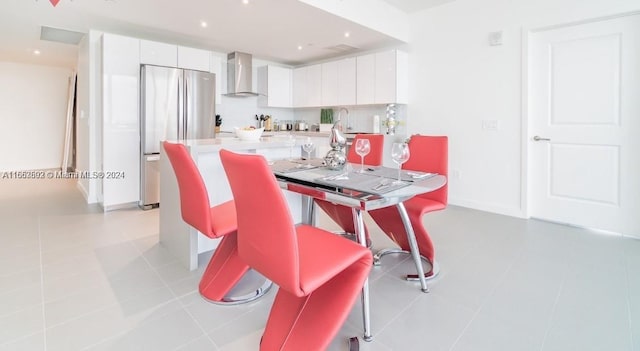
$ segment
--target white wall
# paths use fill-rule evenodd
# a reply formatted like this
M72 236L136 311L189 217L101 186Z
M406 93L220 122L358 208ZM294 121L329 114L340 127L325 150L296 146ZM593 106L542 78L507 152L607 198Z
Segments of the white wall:
M411 132L449 136L450 203L510 215L523 216L521 166L523 159L521 152L522 140L522 43L523 29L527 30L640 10L640 2L635 0L457 0L441 6L411 15L410 79L410 93L408 125ZM503 30L504 38L502 46L488 46L488 33ZM497 131L482 130L482 120L496 120L500 123Z
M65 128L68 97L68 82L71 75L71 70L64 68L5 62L0 62L0 171L44 169L61 167L64 142Z

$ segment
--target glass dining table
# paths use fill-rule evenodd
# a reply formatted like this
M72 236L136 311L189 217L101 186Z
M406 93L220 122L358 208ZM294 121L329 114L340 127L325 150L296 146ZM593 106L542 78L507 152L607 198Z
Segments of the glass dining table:
M367 246L362 211L368 211L396 205L405 227L422 292L428 293L428 289L414 232L403 202L417 195L437 190L446 184L447 180L445 176L433 173L402 170L398 177L398 169L383 167L366 167L360 172L341 170L332 170L324 166L320 158L305 161L293 160L277 160L270 163L271 168L281 188L307 196L304 219L307 224L315 224L313 199L319 199L350 207L352 211L359 244ZM364 282L362 293L362 298L364 333L364 341L372 341L371 331L368 281ZM344 168L359 170L360 164L353 164Z

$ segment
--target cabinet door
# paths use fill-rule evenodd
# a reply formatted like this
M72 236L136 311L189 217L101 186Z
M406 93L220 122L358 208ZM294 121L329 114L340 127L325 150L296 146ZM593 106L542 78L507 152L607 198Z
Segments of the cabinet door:
M356 105L356 58L349 58L338 61L338 105Z
M291 69L273 66L267 66L267 84L268 106L273 107L291 107L291 89L292 73Z
M322 73L321 64L316 65L308 66L307 75L307 100L308 106L312 107L321 106L322 104Z
M356 101L358 105L375 103L375 54L368 54L370 55L357 56L356 61L357 84L356 91Z
M321 66L322 75L321 82L322 89L321 93L322 103L321 101L322 106L334 106L338 105L339 97L339 84L338 61L333 61L331 62L323 63Z
M293 69L293 107L305 107L309 106L307 102L307 85L306 83L307 67Z
M140 64L149 64L170 67L177 67L177 47L178 46L164 43L145 40L140 40Z
M209 72L216 74L216 84L215 89L216 93L215 102L217 104L221 104L222 100L221 98L223 93L222 88L222 58L212 53L211 54L210 61L210 65Z
M210 68L210 52L205 50L198 49L178 46L178 54L177 61L179 68L195 70L209 72Z
M391 51L387 51L375 54L375 103L381 104L392 103L396 102L396 50Z
M112 174L123 174L125 177L106 178L102 180L102 194L103 206L108 210L110 206L138 202L140 197L140 130L138 118L139 104L140 44L138 39L108 34L104 34L102 38L102 166L103 172L120 172Z

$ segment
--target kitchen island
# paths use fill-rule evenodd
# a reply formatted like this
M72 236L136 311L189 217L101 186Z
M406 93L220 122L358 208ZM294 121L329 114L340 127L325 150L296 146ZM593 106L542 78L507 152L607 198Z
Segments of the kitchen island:
M256 141L242 141L233 137L179 141L187 147L203 178L209 194L209 199L211 206L233 199L227 178L219 158L219 150L224 149L244 153L255 153L264 155L268 159L275 159L288 158L292 152L294 157L300 157L302 144L307 137L295 137L295 147L290 147L288 143L288 135L282 136L263 137ZM173 254L183 265L191 270L195 270L198 266L198 254L215 249L218 243L218 239L210 239L185 223L181 218L179 192L174 172L163 148L161 148L160 159L160 205L159 210L160 222L159 242ZM296 223L303 221L303 201L309 201L298 194L284 191ZM313 142L316 146L316 154L323 156L328 149L328 138L312 137Z

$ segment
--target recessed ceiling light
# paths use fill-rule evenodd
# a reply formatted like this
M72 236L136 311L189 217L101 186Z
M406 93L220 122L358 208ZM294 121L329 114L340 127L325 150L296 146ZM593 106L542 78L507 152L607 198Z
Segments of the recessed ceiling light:
M345 32L344 35L344 37L348 38L349 36L350 38L350 33L349 32Z
M304 48L300 45L298 45L297 49L300 50L302 50Z
M37 50L37 49L33 51L33 54L36 55L40 55L41 54L40 50Z
M246 5L249 4L249 0L242 0L242 3Z
M202 28L206 28L208 25L206 21L202 21L201 20L200 25Z

